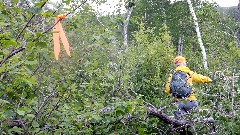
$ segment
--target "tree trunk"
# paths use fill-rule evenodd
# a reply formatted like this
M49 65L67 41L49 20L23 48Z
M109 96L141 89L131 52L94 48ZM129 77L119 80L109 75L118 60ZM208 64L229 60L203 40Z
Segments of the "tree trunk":
M206 69L208 68L207 61L206 53L205 48L202 41L200 30L198 25L197 18L192 5L191 0L187 0L189 7L190 11L192 15L195 27L197 34L198 41L200 45L201 51L202 49L203 63L205 69Z
M177 53L178 55L182 55L183 54L182 49L183 51L183 42L184 36L182 30L182 21L180 21L180 28L179 35L178 48Z
M179 36L178 49L178 53L176 54L181 55L183 54L182 49L183 51L183 35L181 35Z
M234 117L235 115L235 111L234 107L235 103L234 104L235 92L235 88L234 90L235 86L235 75L233 72L232 79L232 113Z
M128 11L127 17L124 24L124 34L123 32L124 40L124 47L126 47L127 49L128 45L128 27L130 18L133 10L133 6L129 8Z

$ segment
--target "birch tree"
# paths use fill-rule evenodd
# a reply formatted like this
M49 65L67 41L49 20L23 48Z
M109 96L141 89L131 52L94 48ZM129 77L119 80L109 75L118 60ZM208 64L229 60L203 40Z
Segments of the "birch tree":
M205 48L203 44L203 41L202 40L200 31L197 19L197 17L194 10L192 5L191 0L187 0L191 14L193 18L194 23L197 34L197 38L200 45L201 51L202 49L203 64L205 69L206 69L208 68L207 61L206 53Z
M124 46L127 47L128 47L128 32L127 34L129 22L133 9L134 6L132 5L130 6L129 4L128 12L127 13L127 17L124 24L124 29L123 33L124 39Z
M180 26L179 37L178 46L177 53L178 55L182 55L183 47L184 43L183 39L184 41L184 35L182 31L183 31L182 28L182 21L180 21Z

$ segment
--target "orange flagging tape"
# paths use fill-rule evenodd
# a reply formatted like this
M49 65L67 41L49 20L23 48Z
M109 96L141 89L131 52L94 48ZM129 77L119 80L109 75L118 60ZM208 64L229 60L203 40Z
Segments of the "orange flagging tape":
M60 21L66 17L66 15L64 14L60 15L58 15L55 20L55 23L58 23L54 26L53 31L53 35L54 49L54 53L56 60L58 60L60 52L60 38L62 42L64 46L64 48L65 50L69 57L70 55L70 47L64 31L62 26L60 22Z

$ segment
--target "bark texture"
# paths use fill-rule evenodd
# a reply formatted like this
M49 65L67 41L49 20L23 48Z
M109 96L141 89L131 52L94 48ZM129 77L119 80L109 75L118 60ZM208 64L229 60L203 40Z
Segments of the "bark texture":
M206 54L205 47L204 48L203 42L201 36L200 30L198 24L197 17L194 10L192 5L191 0L187 0L189 7L190 11L192 15L195 27L197 35L197 38L200 45L201 51L202 49L203 64L205 69L209 68L208 67Z

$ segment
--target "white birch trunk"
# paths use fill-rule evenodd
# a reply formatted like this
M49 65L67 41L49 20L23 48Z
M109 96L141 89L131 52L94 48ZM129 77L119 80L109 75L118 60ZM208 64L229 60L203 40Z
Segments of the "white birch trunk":
M183 53L183 43L184 45L183 41L184 37L183 39L184 35L180 35L179 37L178 46L178 52L177 50L178 55L182 55Z
M234 87L235 89L235 76L233 72L232 79L232 112L235 117L234 103L235 93Z
M206 53L205 48L202 41L200 30L198 25L197 18L192 5L191 0L187 0L189 7L191 13L193 18L195 27L197 34L198 41L200 45L201 51L202 49L203 63L205 69L206 69L208 68L207 61Z
M127 49L128 45L128 26L132 11L133 11L133 6L130 8L129 8L128 12L127 17L124 24L124 34L123 32L124 40L124 45Z
M182 30L182 21L180 21L180 28L179 35L178 48L177 53L178 55L182 55L183 53L182 49L183 51L183 42L184 36Z

